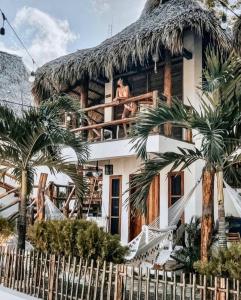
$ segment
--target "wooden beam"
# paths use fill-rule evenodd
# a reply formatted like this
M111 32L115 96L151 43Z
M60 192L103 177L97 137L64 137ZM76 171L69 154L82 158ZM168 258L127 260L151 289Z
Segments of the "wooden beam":
M69 206L70 202L73 197L75 193L75 189L76 189L74 185L65 203L63 208L63 212L66 218L67 217L68 219L69 215Z
M141 72L143 73L145 72L152 71L154 68L154 64L152 64L147 67L139 67L138 69L115 75L114 75L113 79L116 80L120 78L120 77L124 77L133 75L137 74ZM183 60L183 57L181 56L177 56L179 57L172 58L171 61L173 64ZM160 68L164 66L165 65L165 61L160 61L162 62L157 63L157 67Z
M45 211L44 202L44 193L46 188L46 184L48 176L48 174L46 173L41 173L38 186L37 197L37 204L38 216L38 220L44 220Z
M99 93L99 92L94 90L90 88L89 87L89 91L96 94L97 95L104 98L104 94Z
M18 211L8 217L7 219L10 223L11 222L18 218L19 216L19 212Z
M19 190L17 189L19 188L15 188L2 194L0 194L0 199L2 199L10 194L14 193Z
M7 192L13 190L15 187L11 185L7 184L4 182L0 182L0 187L6 190Z
M167 103L170 107L172 103L172 68L171 55L169 50L166 50L165 52L165 56L164 75L164 96L166 97ZM171 124L167 123L164 127L164 132L166 136L171 136L172 134L172 129Z
M131 117L133 118L128 118L117 120L107 122L103 123L97 124L92 125L78 128L71 130L71 132L76 132L88 130L98 129L110 126L120 125L121 124L125 124L136 121L137 117Z
M91 82L96 83L94 84L100 85L104 87L105 85L105 83L98 79L91 79Z
M10 179L17 180L16 176L12 175L13 174L5 173L1 175L0 177L2 176L2 177L5 177L6 176L6 177L9 177ZM3 176L2 175L3 175Z
M80 93L75 90L72 90L67 93L71 94L72 93L73 94L79 97L80 97Z
M119 105L123 105L128 103L142 101L150 99L152 102L153 92L149 92L151 93L148 93L141 95L129 98L120 102L118 101L114 101L110 103L102 104L91 107L86 108L82 109L82 112L86 112L88 111L100 109L110 107L114 107Z
M21 201L19 199L15 201L6 206L2 207L0 210L0 212L2 212L15 205L19 203Z
M87 77L82 83L81 87L80 88L80 105L83 110L85 108L88 107L88 95L89 85L89 81Z

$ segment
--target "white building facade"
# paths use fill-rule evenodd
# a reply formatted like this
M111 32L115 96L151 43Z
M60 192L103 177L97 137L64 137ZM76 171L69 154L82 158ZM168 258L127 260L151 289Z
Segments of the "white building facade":
M146 217L132 217L131 208L128 202L130 182L131 178L139 169L142 163L136 154L130 136L125 136L123 127L135 123L135 117L128 116L122 120L123 105L114 102L117 81L120 77L125 80L131 89L131 95L129 99L122 99L126 104L135 102L140 112L147 106L156 106L158 101L166 101L170 104L172 97L177 97L187 105L191 105L199 109L200 100L198 92L202 82L202 73L205 66L204 53L208 45L214 45L220 40L225 41L225 35L214 16L199 5L197 1L176 0L154 1L149 0L139 20L115 36L95 48L82 50L47 64L38 70L34 86L35 98L40 101L52 94L50 82L61 92L67 93L80 102L83 110L87 116L87 123L78 124L78 120L72 118L71 124L73 131L84 136L90 145L90 156L88 165L101 171L97 174L101 179L101 187L97 186L96 190L100 189L101 211L93 213L93 217L100 216L107 221L107 230L113 234L119 234L123 243L127 243L141 232L142 225L151 223L160 216L160 227L165 229L168 225L168 208L185 194L189 193L202 175L203 162L196 162L190 168L179 173L170 173L170 168L163 169L155 179L151 187L148 200L148 212ZM178 151L178 147L185 148L199 147L200 141L192 134L185 129L173 128L172 132L168 132L163 128L159 128L148 137L147 148L148 154L156 152ZM189 222L193 216L201 216L202 210L202 188L201 183L192 195L191 199L185 209L181 222ZM58 180L67 180L59 177ZM111 169L107 170L108 165Z

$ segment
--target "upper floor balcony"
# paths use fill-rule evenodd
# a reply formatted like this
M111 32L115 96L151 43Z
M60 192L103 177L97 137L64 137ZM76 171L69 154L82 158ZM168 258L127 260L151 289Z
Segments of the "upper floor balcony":
M158 91L154 91L147 93L141 95L118 101L114 101L89 107L81 110L86 114L86 121L82 123L78 128L74 122L75 117L68 114L66 116L67 119L65 124L72 127L71 131L75 133L81 133L83 138L84 138L91 143L117 140L121 139L130 138L132 131L132 126L137 122L137 114L151 107L157 107L159 101L166 101L166 96L158 94ZM171 138L187 142L192 142L192 135L189 129L168 126L164 126L157 128L153 131L153 134L162 135ZM123 117L122 113L124 109L124 105L129 105L134 103L136 106L136 115L128 117ZM127 127L126 131L123 129Z
M91 153L93 159L109 158L123 156L135 155L133 147L130 142L133 132L133 128L137 121L138 112L142 112L151 107L157 107L160 101L164 101L171 106L173 96L185 102L187 92L190 88L190 84L188 87L184 83L184 77L186 73L186 63L183 58L179 56L175 57L166 55L165 59L145 67L137 66L133 66L125 73L121 73L113 74L113 78L109 80L105 78L87 79L72 87L67 93L76 100L80 102L81 107L81 111L85 113L85 120L78 120L74 114L65 113L65 125L82 138L90 143ZM187 147L187 143L192 143L192 132L188 129L171 126L168 124L154 129L150 136L147 145L149 152L159 152L173 150L175 146ZM120 78L128 85L130 91L127 97L117 98L118 82ZM124 106L135 106L135 112L130 112L124 113Z
M82 138L86 140L90 143L91 155L91 159L110 159L115 157L130 156L136 154L130 142L132 135L132 130L137 120L137 114L144 111L148 108L157 106L159 101L166 101L166 97L156 91L151 92L136 96L120 101L114 101L89 107L81 110L86 114L86 121L79 126L75 127L73 122L74 118L67 115L69 121L66 121L66 126L72 125L72 133L80 134ZM150 152L169 151L173 150L173 146L186 146L186 143L192 143L192 134L190 130L186 128L172 127L168 124L154 129L149 138L147 146L147 151ZM136 114L133 116L123 118L123 113L124 105L129 105L134 103L136 106Z

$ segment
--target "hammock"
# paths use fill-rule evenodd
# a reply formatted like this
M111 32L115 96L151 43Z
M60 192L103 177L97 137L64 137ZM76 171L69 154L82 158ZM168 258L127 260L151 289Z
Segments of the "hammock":
M65 216L63 214L55 205L46 195L45 197L45 220L64 220L65 218Z
M235 208L239 216L241 217L241 197L239 193L234 189L225 182L227 181L224 181L224 184L226 188L226 192L227 192L229 196L232 201Z
M166 248L170 248L170 244L172 243L173 235L173 231L178 223L182 215L194 192L199 184L201 180L201 178L191 190L188 194L182 197L171 206L168 210L168 227L164 229L160 229L160 217L154 220L154 222L148 225L144 225L140 234L133 240L128 244L129 249L129 253L125 260L135 263L145 260L151 261L153 265L158 257L158 260L163 261L161 254L162 250Z
M0 244L1 247L5 247L9 249L16 249L18 244L18 236L16 234L12 234L12 235L8 237L5 241ZM34 249L34 248L31 244L30 242L26 241L25 244L25 249L26 251L30 251Z

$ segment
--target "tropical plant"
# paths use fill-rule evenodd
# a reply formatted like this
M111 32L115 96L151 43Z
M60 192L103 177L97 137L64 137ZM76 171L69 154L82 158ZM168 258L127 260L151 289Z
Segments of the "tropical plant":
M218 249L218 251L214 254L212 256L208 262L204 262L198 261L194 264L194 269L200 273L209 276L217 276L222 277L233 278L237 280L241 280L241 243L236 243L232 245L227 249Z
M84 182L82 177L77 170L77 164L82 164L86 161L88 154L88 149L86 144L84 143L72 133L61 126L60 117L64 109L69 110L75 109L70 99L63 97L58 97L45 102L38 108L32 108L23 112L22 116L17 116L12 109L0 104L0 159L1 173L3 174L7 172L15 176L20 188L20 195L21 201L20 206L18 228L18 247L23 250L25 246L26 226L26 207L28 202L29 196L32 191L34 183L34 177L39 167L45 166L49 168L52 173L59 172L63 173L69 176L76 186L77 194L80 200L83 198L84 188ZM78 163L69 161L68 157L63 156L62 152L64 148L72 148L76 155Z
M182 234L176 237L176 238L173 244L182 246L183 247L176 251L172 254L172 258L176 260L177 262L182 264L185 271L190 273L194 271L193 264L198 261L200 257L200 245L201 227L200 220L196 218L192 218L189 224L182 224L181 227Z
M14 230L14 224L5 219L1 217L0 218L0 247L4 241L12 234L13 234Z
M32 226L29 227L28 232L28 238L35 247L36 249L44 252L48 252L61 255L79 256L85 259L91 259L103 261L110 261L116 263L122 263L126 254L128 249L125 247L121 246L119 237L108 234L98 227L95 223L83 220L65 220L61 221L43 221L37 222Z
M200 160L204 161L204 165L202 177L203 201L201 235L201 254L202 260L208 260L208 249L211 238L213 223L213 202L214 176L217 172L218 182L219 228L219 241L225 247L226 242L225 237L225 225L222 177L225 170L225 176L233 169L233 165L240 161L240 155L236 154L240 144L240 109L241 105L240 72L240 59L234 56L233 54L228 57L210 49L206 59L206 68L203 75L204 80L200 97L200 105L198 109L190 104L189 108L177 99L173 99L171 108L165 103L161 102L157 108L151 108L145 112L139 115L136 127L136 136L133 138L134 146L139 156L145 159L140 171L131 182L131 187L137 191L131 195L129 199L133 207L135 207L142 213L146 213L146 201L150 186L153 179L161 170L168 166L172 166L170 171L187 169L194 162ZM153 129L166 123L185 128L196 130L195 139L201 141L201 148L193 147L192 149L178 148L176 152L158 153L154 153L152 159L146 159L146 146L149 134Z

